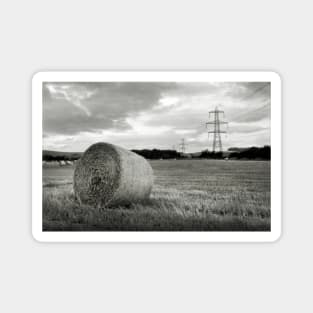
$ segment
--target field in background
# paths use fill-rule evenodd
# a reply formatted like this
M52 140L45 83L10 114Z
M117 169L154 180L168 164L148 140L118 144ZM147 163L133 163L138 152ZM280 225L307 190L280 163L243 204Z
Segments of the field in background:
M43 230L86 230L90 231L115 230L140 230L151 231L155 230L168 231L182 230L191 231L270 231L270 161L235 161L213 160L160 160L150 162L154 170L155 182L151 198L145 201L115 208L107 208L97 209L90 207L81 207L74 199L72 187L73 166L43 168Z

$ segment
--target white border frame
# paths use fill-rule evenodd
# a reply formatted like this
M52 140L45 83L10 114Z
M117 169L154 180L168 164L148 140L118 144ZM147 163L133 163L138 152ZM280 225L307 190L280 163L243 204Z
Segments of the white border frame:
M272 242L278 240L281 234L281 78L276 72L245 72L181 71L117 71L95 72L78 72L39 72L34 75L32 81L32 234L37 241L44 242ZM77 82L135 81L146 82L162 81L175 82L199 82L203 81L224 82L271 82L271 232L227 232L197 231L150 232L146 231L100 232L77 231L70 232L64 231L56 232L42 231L42 82Z

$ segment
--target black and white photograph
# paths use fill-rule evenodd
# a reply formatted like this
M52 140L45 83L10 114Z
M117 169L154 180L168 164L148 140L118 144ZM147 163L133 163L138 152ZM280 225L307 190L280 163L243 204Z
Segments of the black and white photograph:
M271 81L139 81L42 81L42 232L250 232L271 232L272 227L271 186L271 105L272 85Z

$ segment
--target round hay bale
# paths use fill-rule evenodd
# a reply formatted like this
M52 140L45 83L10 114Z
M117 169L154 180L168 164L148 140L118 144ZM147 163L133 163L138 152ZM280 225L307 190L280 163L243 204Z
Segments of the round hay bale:
M88 148L77 162L74 172L74 194L80 203L101 207L111 205L125 204L144 199L149 197L153 184L153 172L149 163L142 157L132 152L111 144L105 143L96 143Z

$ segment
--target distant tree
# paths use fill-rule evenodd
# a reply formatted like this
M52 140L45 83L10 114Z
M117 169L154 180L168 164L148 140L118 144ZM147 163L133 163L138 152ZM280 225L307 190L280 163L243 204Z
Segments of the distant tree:
M265 146L263 147L252 147L242 151L238 152L234 152L229 155L229 158L238 159L252 159L270 160L271 158L271 147L269 146Z
M201 158L214 159L222 159L223 157L223 153L221 152L211 152L207 150L203 150L205 151L202 151L199 157Z
M151 150L145 149L141 150L131 150L135 153L142 156L147 159L170 159L179 158L182 156L177 151L173 150L165 150L153 149Z
M42 156L42 160L45 161L49 162L52 161L73 161L77 160L81 157L81 153L63 153L65 154L60 153L56 154L52 152L44 152Z

